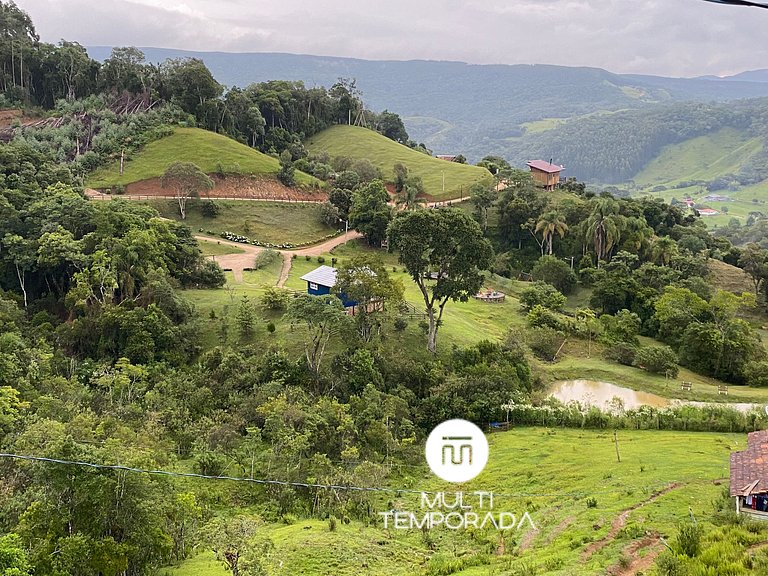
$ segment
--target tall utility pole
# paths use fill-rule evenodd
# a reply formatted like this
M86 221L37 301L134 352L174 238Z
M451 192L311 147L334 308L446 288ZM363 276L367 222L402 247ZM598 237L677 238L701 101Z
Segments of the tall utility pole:
M621 459L620 457L618 440L617 436L617 432L615 429L613 433L614 439L616 452L617 458L617 462L621 463Z

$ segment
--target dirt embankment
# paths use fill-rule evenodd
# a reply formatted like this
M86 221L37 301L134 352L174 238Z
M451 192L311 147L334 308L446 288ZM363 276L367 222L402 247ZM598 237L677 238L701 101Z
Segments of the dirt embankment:
M321 190L290 188L273 179L242 176L226 176L210 175L216 186L208 193L203 194L203 197L269 200L322 202L327 200L327 193ZM126 186L125 196L154 196L159 197L169 196L173 195L169 190L162 187L160 178L153 178L132 183Z
M0 112L0 129L3 129L12 127L15 121L21 121L23 117L23 113L21 109L2 109Z

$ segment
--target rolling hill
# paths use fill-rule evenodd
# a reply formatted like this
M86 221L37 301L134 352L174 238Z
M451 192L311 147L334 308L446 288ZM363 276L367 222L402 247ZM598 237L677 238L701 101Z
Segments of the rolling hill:
M649 163L633 179L638 186L670 186L681 182L694 180L711 181L724 176L737 173L752 157L763 149L762 138L752 136L743 131L728 127L709 134L693 138L677 144L665 146L656 158Z
M204 61L219 82L228 86L246 86L252 83L270 80L301 80L308 86L332 86L340 77L355 78L368 108L379 111L386 108L401 115L412 138L427 145L437 153L454 154L462 153L473 162L488 154L508 154L508 138L520 137L524 132L522 124L547 118L571 118L603 110L610 111L651 106L660 103L687 101L721 101L768 96L768 85L760 75L729 78L668 78L653 76L623 75L596 68L543 65L474 65L461 62L439 61L372 61L348 58L272 53L242 53L198 52L153 48L141 48L150 62L161 62L168 58L197 57ZM89 55L100 60L108 57L111 47L88 47Z
M106 188L117 185L124 185L152 178L161 177L168 165L175 161L191 162L196 164L205 172L210 174L223 169L228 172L237 172L248 175L258 175L273 176L279 171L279 161L271 157L222 135L196 128L177 128L172 135L150 143L126 163L123 176L119 174L119 162L115 162L94 172L87 181L88 186L94 188ZM296 171L296 180L299 185L321 184L315 177Z
M397 143L371 130L352 126L334 126L309 138L305 144L310 152L327 152L332 156L347 156L354 159L368 158L380 170L386 181L394 178L393 167L395 163L401 163L408 167L410 173L421 177L427 194L434 199L451 199L463 196L473 184L478 182L488 185L492 184L492 176L486 169L475 166L449 162L429 156Z

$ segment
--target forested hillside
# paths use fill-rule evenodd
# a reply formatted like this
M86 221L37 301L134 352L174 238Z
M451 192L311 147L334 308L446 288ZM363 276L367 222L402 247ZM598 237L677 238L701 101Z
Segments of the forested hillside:
M391 575L480 574L586 576L642 569L653 574L745 574L768 567L768 528L739 521L722 491L728 455L750 431L768 426L768 354L765 347L768 258L765 218L746 231L737 224L715 237L696 213L658 198L618 198L570 178L555 190L542 190L528 173L490 155L478 166L450 165L410 140L398 113L370 111L353 79L340 79L328 89L274 79L226 91L199 59L149 64L135 47L116 49L100 64L75 43L40 43L30 20L15 4L0 0L0 103L13 108L0 142L0 576ZM637 113L616 111L613 155L628 154L627 171L661 145L717 129L765 136L762 101L732 106L691 104L654 109L654 123ZM383 519L456 487L493 492L499 512L533 514L537 525L502 529L494 522L459 530L418 519L419 527L401 531ZM488 429L494 460L471 484L448 484L428 472L423 443L438 424L459 417ZM216 178L274 177L295 193L301 169L322 180L327 203L208 198ZM660 407L558 401L552 383L587 378L655 394ZM471 201L426 208L425 186L437 187L437 174L466 174ZM159 178L173 199L119 198L121 183L149 174ZM84 189L86 183L104 183L105 173L125 177L108 195ZM561 127L574 140L593 136L578 121Z
M768 83L742 80L687 79L622 75L595 68L576 68L542 65L473 65L457 62L418 61L369 61L353 59L283 54L241 54L189 52L151 48L145 48L149 61L161 62L168 58L195 57L205 62L219 81L229 86L279 79L302 81L308 86L331 86L340 78L355 78L367 106L374 110L392 109L402 116L412 137L438 153L463 154L473 162L490 153L516 157L517 143L510 139L524 135L524 123L551 118L570 118L596 112L643 108L652 104L692 100L702 102L721 101L768 96ZM88 48L95 59L107 58L110 48ZM539 150L534 143L523 156L532 156ZM554 154L542 155L548 159ZM579 177L588 177L574 172Z
M768 132L768 98L723 104L685 103L661 106L639 110L631 110L570 120L546 131L533 134L509 144L510 159L518 165L531 158L552 158L567 167L567 172L581 179L609 183L625 182L633 178L648 163L659 155L665 145L676 144L699 136L713 134L723 128L732 128L749 136L766 140ZM751 184L768 178L768 157L761 151L733 173L733 179L742 184Z

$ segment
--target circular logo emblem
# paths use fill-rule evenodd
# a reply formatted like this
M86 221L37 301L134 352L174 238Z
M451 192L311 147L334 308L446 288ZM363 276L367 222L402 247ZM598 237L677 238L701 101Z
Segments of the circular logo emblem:
M460 483L468 481L480 474L487 464L489 449L487 440L480 428L470 422L458 418L441 423L432 431L427 440L425 451L427 461L433 473L443 480L454 483Z

